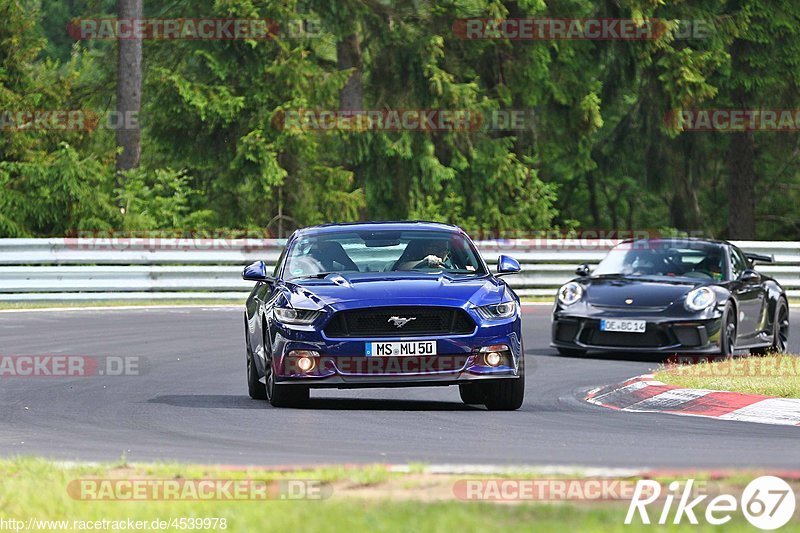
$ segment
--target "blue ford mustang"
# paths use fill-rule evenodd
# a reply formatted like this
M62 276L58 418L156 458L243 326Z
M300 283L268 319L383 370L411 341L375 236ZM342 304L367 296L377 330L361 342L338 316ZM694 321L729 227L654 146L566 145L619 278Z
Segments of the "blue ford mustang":
M262 260L247 266L242 278L257 282L246 303L245 330L248 387L251 398L268 399L273 406L298 406L309 398L309 388L329 387L342 388L408 386L458 385L462 400L468 404L483 404L491 410L516 410L523 404L524 371L519 298L499 276L520 272L519 262L500 255L497 275L492 274L467 235L456 226L427 222L383 222L316 226L295 232L290 238L273 274L269 276Z

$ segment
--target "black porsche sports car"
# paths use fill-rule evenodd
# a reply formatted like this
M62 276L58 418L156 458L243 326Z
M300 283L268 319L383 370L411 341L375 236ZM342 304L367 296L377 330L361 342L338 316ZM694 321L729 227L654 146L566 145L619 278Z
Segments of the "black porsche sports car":
M587 264L575 270L578 277L559 288L553 312L552 344L562 355L583 355L589 350L682 353L714 353L730 356L735 350L748 349L753 353L782 352L786 350L789 331L789 313L785 291L775 279L754 270L754 262L773 262L773 257L744 252L728 242L685 238L665 238L624 241L611 250L603 261L591 273Z

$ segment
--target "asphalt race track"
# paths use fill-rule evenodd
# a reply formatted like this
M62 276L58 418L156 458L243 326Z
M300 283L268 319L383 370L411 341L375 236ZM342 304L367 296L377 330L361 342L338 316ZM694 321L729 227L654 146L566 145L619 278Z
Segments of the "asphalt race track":
M623 413L585 404L579 399L591 387L618 382L657 367L660 359L644 356L559 357L549 346L549 306L525 307L524 331L527 362L527 390L524 408L515 412L491 412L462 405L456 387L432 388L313 391L308 409L276 409L247 397L241 309L213 308L0 313L0 355L69 355L141 357L142 375L124 376L0 378L0 451L1 455L41 455L58 459L117 460L124 454L131 461L160 460L237 464L406 463L563 465L617 467L733 467L800 468L800 428L646 413ZM797 332L789 341L793 352L800 352L800 339ZM792 324L800 324L800 311L792 309Z

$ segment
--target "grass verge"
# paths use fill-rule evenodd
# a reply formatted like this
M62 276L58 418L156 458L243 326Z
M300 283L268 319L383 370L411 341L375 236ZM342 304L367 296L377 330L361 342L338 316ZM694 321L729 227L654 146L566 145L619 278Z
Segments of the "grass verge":
M394 531L613 531L651 530L652 526L624 524L628 501L563 503L518 502L513 505L459 500L454 497L453 485L458 479L482 477L424 474L424 468L413 468L407 473L390 472L383 466L332 467L300 471L233 470L214 467L181 465L68 465L36 459L0 460L0 524L10 525L8 520L23 521L63 521L64 527L38 523L31 530L76 530L75 524L102 521L123 523L117 530L130 530L123 524L129 520L150 523L154 520L169 521L176 519L218 519L217 527L195 527L190 529L209 531ZM70 488L77 480L144 480L318 480L331 486L330 497L320 500L294 499L187 501L89 501L76 496ZM741 513L733 513L733 520L724 526L726 531L745 531L749 528ZM659 528L680 531L719 531L712 525L694 526L685 521L682 525ZM783 530L800 532L800 522L792 521ZM515 477L522 480L536 477L529 474ZM160 530L181 530L177 526ZM651 511L657 517L660 507Z
M655 378L665 383L685 388L730 391L786 398L800 398L800 356L785 354L773 354L762 357L739 357L722 360L686 365L670 365L662 368L655 373Z

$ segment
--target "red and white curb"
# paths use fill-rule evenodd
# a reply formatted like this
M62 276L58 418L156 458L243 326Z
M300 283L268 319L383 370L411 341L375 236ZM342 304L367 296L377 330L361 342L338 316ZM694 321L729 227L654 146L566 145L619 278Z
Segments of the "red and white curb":
M597 388L587 393L586 401L595 405L628 412L654 412L688 416L697 416L720 419L782 425L800 426L800 399L777 398L759 395L701 389L687 389L669 385L654 379L653 374L646 374L626 381L620 384Z

